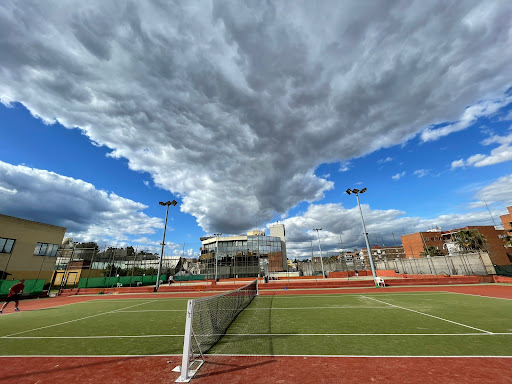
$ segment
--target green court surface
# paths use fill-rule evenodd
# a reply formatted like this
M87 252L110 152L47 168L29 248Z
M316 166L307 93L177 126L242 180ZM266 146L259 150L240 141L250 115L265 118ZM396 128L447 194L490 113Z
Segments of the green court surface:
M241 313L225 335L208 353L214 354L277 355L424 356L512 356L512 300L439 292L393 293L382 292L366 294L259 296ZM187 299L156 299L141 299L96 300L40 310L28 311L0 316L0 355L131 355L180 354L182 350Z

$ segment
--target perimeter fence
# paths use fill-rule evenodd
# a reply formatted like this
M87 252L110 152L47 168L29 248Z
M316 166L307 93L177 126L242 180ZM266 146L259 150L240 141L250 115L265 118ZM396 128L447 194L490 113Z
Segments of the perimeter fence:
M466 254L426 257L409 259L382 260L375 262L375 268L380 269L393 270L403 274L419 274L442 275L487 275L496 273L493 265L487 253L468 253Z
M27 279L24 283L25 287L23 291L23 296L36 296L42 294L45 283L45 279ZM0 297L4 297L8 296L11 287L19 282L19 280L0 280Z

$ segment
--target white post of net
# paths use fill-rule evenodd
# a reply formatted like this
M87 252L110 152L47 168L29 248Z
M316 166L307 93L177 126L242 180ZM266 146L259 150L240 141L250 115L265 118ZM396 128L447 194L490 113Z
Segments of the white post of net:
M195 373L190 372L190 357L191 353L192 331L192 324L194 304L194 300L189 300L187 306L187 312L184 341L183 353L182 360L182 364L180 370L181 373L179 377L175 382L189 382L192 378Z

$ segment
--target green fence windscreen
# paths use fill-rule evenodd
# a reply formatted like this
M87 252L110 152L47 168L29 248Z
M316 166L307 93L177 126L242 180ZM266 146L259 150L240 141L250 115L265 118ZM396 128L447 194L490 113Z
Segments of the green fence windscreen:
M512 277L512 265L495 265L496 274L498 275Z
M137 282L142 283L139 285L152 285L156 284L157 279L157 275L147 275L143 276L131 276L109 277L80 278L78 288L104 288L117 287L117 284L120 283L124 286L137 286ZM166 275L161 275L159 279L163 282L167 281Z
M206 280L206 275L180 275L178 276L174 276L174 281L191 281L202 280Z
M45 282L45 280L43 279L34 280L25 280L25 287L23 291L23 295L37 295L42 293ZM18 280L0 280L0 296L7 296L11 287L20 281Z

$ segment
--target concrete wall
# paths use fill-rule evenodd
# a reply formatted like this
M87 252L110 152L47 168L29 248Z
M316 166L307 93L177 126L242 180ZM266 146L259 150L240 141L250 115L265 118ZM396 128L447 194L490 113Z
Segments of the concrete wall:
M417 259L402 259L390 261L380 261L375 263L376 269L395 270L402 274L432 274L437 275L441 274L454 275L481 275L496 274L493 265L487 253L471 253L452 256L439 256L428 258L425 257Z

